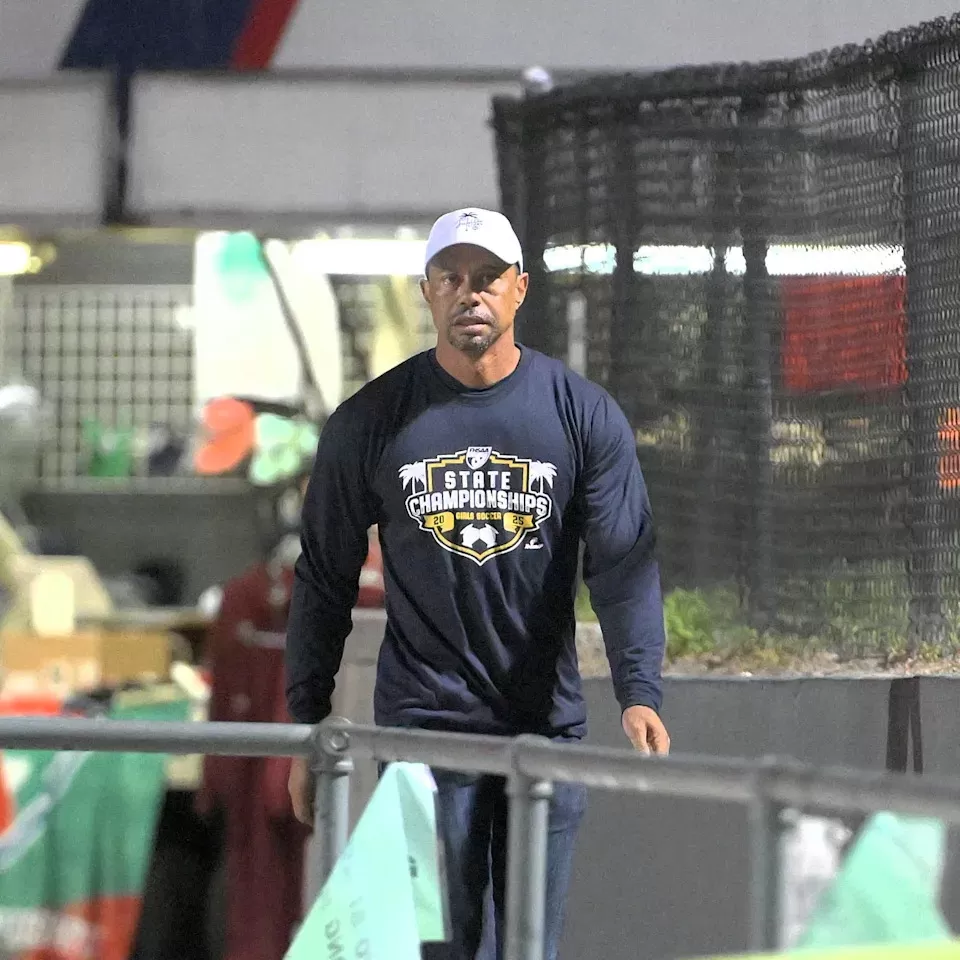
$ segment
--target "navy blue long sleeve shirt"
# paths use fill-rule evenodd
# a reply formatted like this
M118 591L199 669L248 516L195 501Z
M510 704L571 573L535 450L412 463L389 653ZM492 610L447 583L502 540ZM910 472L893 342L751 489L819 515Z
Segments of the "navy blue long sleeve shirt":
M302 515L302 553L297 564L287 638L287 700L293 720L312 724L327 717L368 547L367 528L379 524L386 594L386 630L379 657L374 698L375 720L381 725L507 735L525 732L575 738L585 734L586 718L574 638L574 605L580 543L585 543L583 573L601 627L619 704L660 708L664 626L651 511L632 432L621 410L605 391L537 351L523 347L515 373L487 389L470 389L443 372L432 351L417 355L373 381L341 405L325 424Z

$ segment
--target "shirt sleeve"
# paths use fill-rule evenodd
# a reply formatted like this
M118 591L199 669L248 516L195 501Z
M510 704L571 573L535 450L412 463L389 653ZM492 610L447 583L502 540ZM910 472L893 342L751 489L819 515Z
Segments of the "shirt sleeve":
M615 693L622 710L640 704L659 711L662 701L662 664L665 648L665 631L659 569L654 556L655 534L649 499L638 460L634 435L622 411L608 395L599 402L591 419L585 447L584 472L585 524L584 578L600 625L610 666Z
M345 641L352 628L352 611L357 603L360 572L368 552L368 529L376 520L365 475L361 420L340 408L328 419L322 431L314 468L306 493L301 520L301 554L296 564L286 640L286 702L293 721L301 723L318 723L330 714L336 675L341 663Z

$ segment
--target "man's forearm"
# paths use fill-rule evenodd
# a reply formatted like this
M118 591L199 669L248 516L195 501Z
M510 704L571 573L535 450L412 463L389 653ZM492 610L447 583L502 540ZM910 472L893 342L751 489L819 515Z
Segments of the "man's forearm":
M647 706L659 711L662 699L661 676L665 639L659 571L654 554L656 535L646 488L636 454L636 442L631 425L612 399L607 395L595 408L590 419L585 470L585 502L586 508L584 578L603 633L616 695L623 710L630 706Z
M365 421L344 404L331 415L322 431L314 469L305 497L301 521L302 552L297 561L289 616L286 655L286 691L288 711L297 722L317 723L329 716L335 680L352 623L352 612L358 597L360 573L369 549L368 528L377 520L367 490L363 461Z
M622 711L630 706L647 706L659 712L662 704L662 663L664 651L664 638L661 612L658 624L653 617L653 608L638 601L596 609L607 652L615 694Z
M300 723L318 723L330 715L335 681L342 659L346 639L352 629L351 603L325 601L298 570L294 583L287 631L286 654L286 694L288 710L292 719Z
M637 705L648 706L659 712L662 702L662 666L666 643L658 563L652 557L652 530L648 530L628 556L602 574L588 578L592 603L600 625L610 665L615 694L622 709Z

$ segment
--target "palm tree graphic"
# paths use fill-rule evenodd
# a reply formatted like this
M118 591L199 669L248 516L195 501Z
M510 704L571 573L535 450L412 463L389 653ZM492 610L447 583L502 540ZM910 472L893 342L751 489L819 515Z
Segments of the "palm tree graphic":
M539 493L544 494L544 483L546 482L552 489L557 472L557 468L552 463L537 461L530 462L529 477L529 483L532 490L534 483L539 483Z
M418 481L421 485L423 489L419 492L426 492L427 488L427 476L426 461L422 460L416 462L405 464L399 469L399 477L402 482L404 490L410 485L414 485L414 492L416 492L415 485Z

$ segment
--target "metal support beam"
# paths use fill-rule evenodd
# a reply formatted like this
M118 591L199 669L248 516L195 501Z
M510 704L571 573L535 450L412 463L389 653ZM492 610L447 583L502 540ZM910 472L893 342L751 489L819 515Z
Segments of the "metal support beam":
M955 403L957 395L953 365L954 349L950 340L957 316L956 297L953 290L958 251L956 214L944 206L941 185L953 178L954 163L941 157L936 163L928 151L932 133L927 115L941 103L926 91L928 82L923 67L902 77L891 89L896 93L900 111L899 147L902 182L903 255L906 272L906 379L904 394L907 423L906 524L909 541L906 565L910 593L907 650L914 655L924 643L937 650L948 641L948 620L943 602L951 594L954 559L951 524L946 515L947 494L940 482L941 432L943 412Z
M768 197L775 181L770 169L770 159L759 126L767 111L767 105L761 98L744 101L740 119L741 144L738 151L736 177L740 195L738 215L745 265L743 288L745 320L741 350L745 360L744 381L741 390L743 402L741 440L745 457L745 472L743 476L743 553L740 566L741 581L748 589L747 606L752 625L761 630L767 628L776 616L774 596L776 583L774 536L772 437L774 418L773 362L774 335L779 326L776 316L778 298L768 273L766 263L771 229Z
M265 723L118 721L106 719L5 717L0 720L0 747L7 749L23 749L64 751L81 750L120 751L184 755L197 753L226 756L310 756L313 751L313 728L307 725Z
M349 737L344 733L319 727L314 742L313 771L316 778L314 855L316 859L316 881L318 890L328 880L338 859L346 848L349 830L349 805L350 775L353 771L353 760L348 754ZM338 720L343 725L349 721Z
M320 888L328 880L336 863L346 847L349 829L349 799L350 775L353 771L352 760L344 758L319 771L317 777L315 819L315 836L317 867L316 877Z
M338 735L346 738L347 747L355 758L361 756L383 763L398 761L414 761L443 769L454 769L465 772L509 776L513 771L513 742L507 737L455 734L421 730L355 725L343 720L331 718L322 725L322 736L328 742L334 740ZM2 719L0 719L0 742L2 742Z
M769 796L767 770L761 770L756 776L754 785L755 795L748 805L748 814L751 868L750 873L750 904L749 949L753 952L778 952L781 946L783 925L781 888L782 878L782 836L783 828L782 807ZM770 770L775 770L775 764L771 763Z
M529 775L522 769L522 752L524 745L548 742L538 737L520 737L513 743L514 771L508 782L509 813L508 834L505 960L545 960L545 914L549 817L553 786L549 779Z
M768 762L692 756L644 757L630 750L543 742L538 738L511 738L380 728L331 720L321 726L324 737L342 731L348 735L350 752L355 756L370 756L382 762L408 760L449 769L509 776L517 769L533 780L578 782L590 787L749 804L756 796L758 771L763 771L766 794L777 804L802 809L817 807L868 814L885 810L937 818L960 826L960 779L930 776L914 778L892 773L815 767L789 762ZM247 756L313 756L315 731L309 726L278 724L153 722L28 717L0 717L0 749L126 751Z

